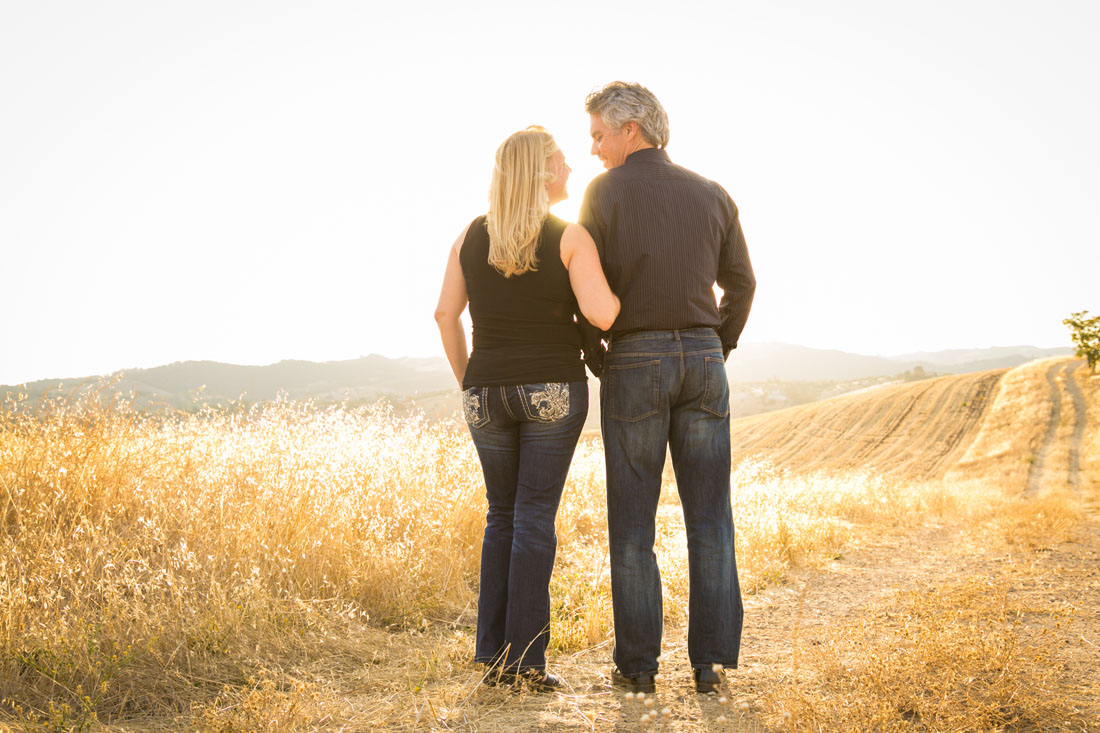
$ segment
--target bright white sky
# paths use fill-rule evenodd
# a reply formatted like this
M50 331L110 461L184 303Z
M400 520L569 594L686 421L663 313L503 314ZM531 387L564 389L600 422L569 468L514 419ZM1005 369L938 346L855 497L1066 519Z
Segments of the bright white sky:
M781 342L875 354L1010 344L1070 345L1061 319L1076 309L1100 310L1100 43L1100 2L988 0L597 3L207 2L0 2L0 383L85 375L191 359L260 364L291 358L333 361L375 352L393 357L443 355L432 315L448 247L467 222L485 209L493 151L510 132L536 122L554 133L574 170L568 199L555 212L573 220L587 181L603 170L589 154L585 93L615 78L641 82L657 93L670 115L672 160L722 183L737 202L760 286L743 340Z

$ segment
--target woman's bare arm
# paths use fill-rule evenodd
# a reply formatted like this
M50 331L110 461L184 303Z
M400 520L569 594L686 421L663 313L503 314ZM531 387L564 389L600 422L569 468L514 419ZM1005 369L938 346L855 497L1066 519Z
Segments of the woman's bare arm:
M603 330L609 329L618 315L620 308L620 300L611 290L605 277L593 239L585 228L577 224L569 224L563 234L561 241L561 259L568 271L571 285L578 302L581 312L591 324Z
M445 352L455 376L461 386L469 359L466 341L465 331L461 322L461 316L469 302L459 259L459 252L466 235L468 227L458 237L451 248L435 314Z

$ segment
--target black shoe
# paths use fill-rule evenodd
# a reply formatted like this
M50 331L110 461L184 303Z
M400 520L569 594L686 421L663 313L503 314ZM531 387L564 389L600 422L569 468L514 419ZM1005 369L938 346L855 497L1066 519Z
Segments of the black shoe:
M705 693L718 692L723 679L723 674L712 667L707 667L703 668L693 668L693 676L696 693Z
M655 693L655 676L650 674L626 675L620 672L618 668L614 668L611 673L612 684L616 687L622 688L632 693L644 692L645 693Z
M518 671L508 671L497 669L491 669L484 679L485 684L496 686L516 686L525 685L538 692L549 692L561 688L564 684L561 678L551 673L537 669L527 669Z
M521 678L526 685L538 692L552 692L561 688L564 684L561 678L554 674L543 670L531 669L517 674L517 677Z

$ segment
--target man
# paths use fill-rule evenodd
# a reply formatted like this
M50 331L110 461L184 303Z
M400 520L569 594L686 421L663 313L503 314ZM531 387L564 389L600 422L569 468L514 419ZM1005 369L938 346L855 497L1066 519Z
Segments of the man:
M655 522L666 449L670 452L684 514L688 546L690 582L688 652L697 692L716 691L722 681L720 669L737 667L743 615L735 558L730 493L729 389L723 361L736 346L750 309L756 285L735 204L719 185L671 163L667 153L668 125L664 108L647 88L616 81L589 95L585 105L591 119L592 151L609 170L592 181L586 192L579 219L595 239L609 283L621 299L621 310L607 337L609 347L602 366L601 423L605 448L611 571L615 633L613 684L634 692L653 692L661 650L662 608L660 577L654 553ZM714 283L724 291L720 306L715 302Z

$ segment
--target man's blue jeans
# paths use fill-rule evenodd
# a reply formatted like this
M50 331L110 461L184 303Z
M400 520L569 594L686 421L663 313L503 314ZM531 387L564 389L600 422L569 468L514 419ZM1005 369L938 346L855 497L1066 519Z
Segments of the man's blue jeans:
M586 381L469 388L463 392L464 411L483 469L489 506L482 548L475 661L506 666L509 670L546 669L545 651L549 638L550 606L549 585L556 552L555 518L573 454L588 411L588 389Z
M655 522L667 446L672 459L687 535L690 586L688 652L691 666L702 669L716 663L732 668L737 666L743 614L734 550L734 531L730 500L730 467L729 391L721 343L713 328L698 328L675 331L645 331L614 337L604 363L601 396L601 420L606 456L608 515L615 636L614 661L624 675L656 674L661 649L662 603L660 576L654 552Z

